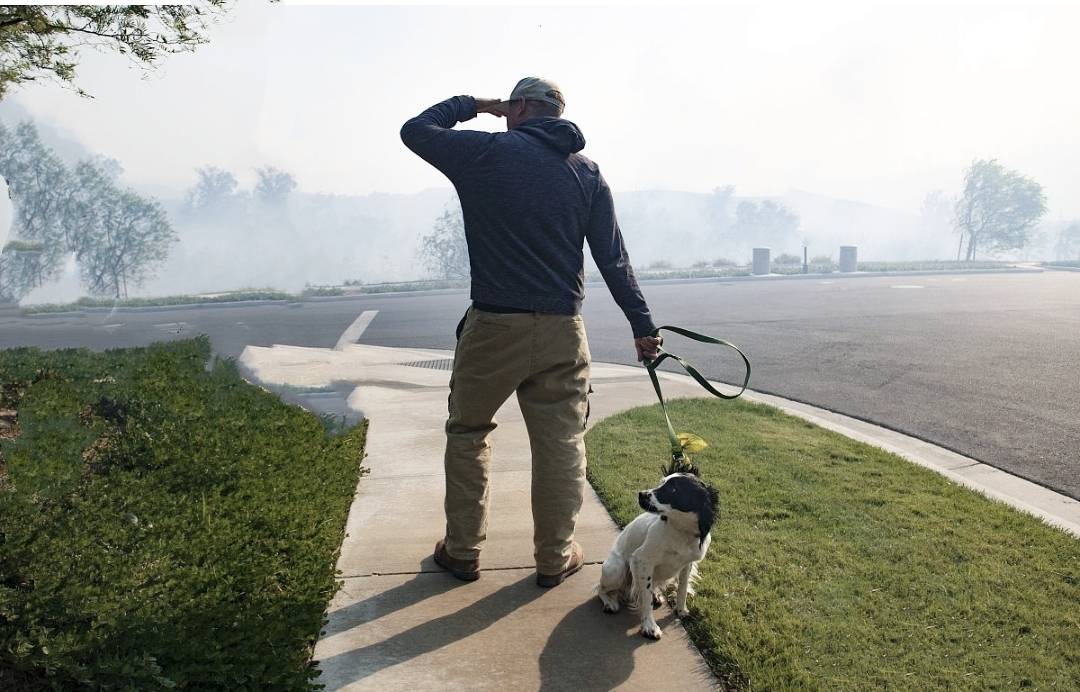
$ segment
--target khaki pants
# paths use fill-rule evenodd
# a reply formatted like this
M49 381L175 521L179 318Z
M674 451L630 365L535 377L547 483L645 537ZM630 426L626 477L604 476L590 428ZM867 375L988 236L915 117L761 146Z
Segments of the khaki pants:
M568 563L577 517L583 501L586 463L584 441L590 366L590 356L582 317L536 313L492 313L469 308L456 348L450 387L445 458L446 492L445 500L447 553L458 559L477 559L486 536L489 504L489 477L492 453L490 434L497 425L493 418L500 406L515 392L528 430L532 455L532 508L534 523L534 555L538 572L556 574Z

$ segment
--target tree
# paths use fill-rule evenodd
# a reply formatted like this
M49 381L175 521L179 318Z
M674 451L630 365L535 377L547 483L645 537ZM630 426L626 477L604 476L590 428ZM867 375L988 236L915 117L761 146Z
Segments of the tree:
M256 169L258 179L254 191L256 199L268 206L280 206L284 205L289 195L296 187L297 183L291 174L271 166Z
M84 242L79 258L79 267L86 290L95 295L126 299L129 287L145 283L153 266L168 257L168 245L176 241L176 236L158 200L149 200L131 190L111 188L106 204L107 222L94 228L95 237Z
M441 216L437 219L432 233L422 237L419 255L422 262L431 274L441 279L468 279L470 275L470 263L462 213L459 201L456 196L447 203Z
M212 212L220 210L228 204L236 195L237 181L235 177L231 172L212 166L207 166L196 170L198 180L185 194L185 209L190 212Z
M800 221L798 215L792 212L784 204L771 200L764 200L760 202L745 200L737 205L735 226L738 233L756 243L771 247L780 246L792 240L797 233Z
M50 279L59 271L67 254L70 240L64 221L65 198L70 191L70 173L61 160L41 142L36 127L30 122L23 122L12 131L0 124L0 174L6 179L14 208L14 217L11 229L12 238L34 244L33 271L20 271L20 276L34 283L18 287L21 296L41 283ZM13 271L13 261L9 258L7 271Z
M1046 212L1046 200L1040 184L1018 172L1006 168L994 160L975 160L965 173L963 194L956 202L954 224L959 234L958 261L966 239L968 245L964 256L967 261L974 261L977 251L999 252L1022 248L1029 241L1032 230Z
M1075 220L1070 223L1061 230L1055 247L1055 253L1058 260L1080 260L1080 220Z
M17 299L53 278L70 255L74 253L88 292L126 297L128 288L144 282L152 265L164 258L175 236L159 202L117 187L116 179L121 169L115 161L99 156L79 163L70 171L51 150L42 144L32 123L22 123L13 133L0 125L0 174L7 179L14 207L13 239L0 252L0 293L7 299Z
M0 100L14 86L44 78L59 80L85 97L89 94L74 86L78 54L82 48L111 49L128 56L143 68L152 68L164 54L190 51L208 40L205 34L209 26L225 9L226 0L204 0L193 4L144 6L135 5L73 6L0 5Z

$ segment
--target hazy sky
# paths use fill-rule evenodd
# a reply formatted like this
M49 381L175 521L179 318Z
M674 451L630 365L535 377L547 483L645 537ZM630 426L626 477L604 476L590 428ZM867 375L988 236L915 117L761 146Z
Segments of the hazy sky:
M195 167L210 164L232 169L248 185L256 165L272 164L293 172L304 191L333 193L408 192L446 184L445 179L405 149L397 136L402 122L432 103L455 94L504 97L521 76L540 74L559 80L568 99L567 117L580 125L588 142L585 153L598 162L615 190L660 188L702 191L733 183L744 194L784 193L789 187L915 211L928 190L957 191L963 167L976 157L994 157L1044 183L1052 217L1080 216L1080 92L1077 88L1079 3L1011 3L941 2L920 4L777 2L672 8L650 7L572 8L293 6L243 0L212 33L210 44L189 55L174 56L146 78L122 57L84 52L79 83L96 97L84 100L54 84L40 83L14 92L18 103L100 152L121 160L127 181L181 188L192 184ZM468 127L503 130L503 121L484 115Z

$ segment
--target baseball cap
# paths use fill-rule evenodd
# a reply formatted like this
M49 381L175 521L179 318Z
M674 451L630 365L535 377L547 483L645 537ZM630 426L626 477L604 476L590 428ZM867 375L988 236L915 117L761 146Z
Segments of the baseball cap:
M558 107L560 115L565 108L565 99L558 85L552 80L539 77L527 77L520 80L515 86L511 93L509 98L492 107L505 115L511 102L522 100L540 101L549 103Z

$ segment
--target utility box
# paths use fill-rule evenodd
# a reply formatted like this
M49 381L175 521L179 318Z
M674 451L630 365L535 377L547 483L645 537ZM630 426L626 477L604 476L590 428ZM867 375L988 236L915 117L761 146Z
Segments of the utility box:
M753 248L752 274L757 275L766 275L770 273L770 248Z
M857 246L841 246L839 257L839 271L845 273L857 272Z

